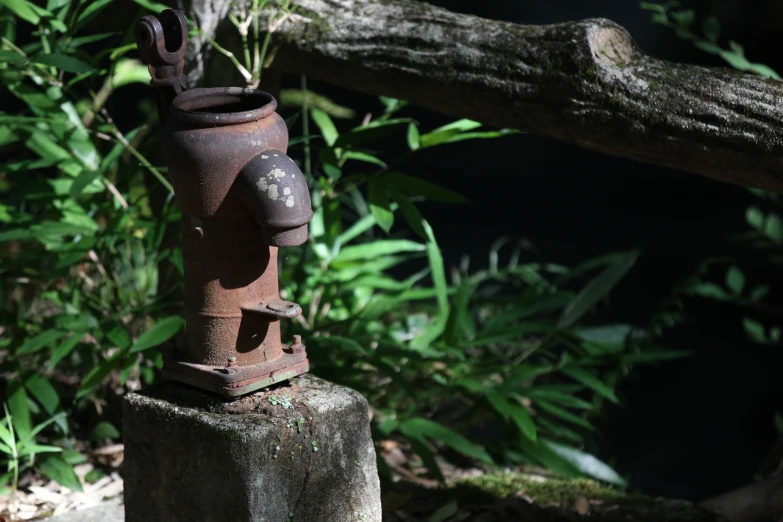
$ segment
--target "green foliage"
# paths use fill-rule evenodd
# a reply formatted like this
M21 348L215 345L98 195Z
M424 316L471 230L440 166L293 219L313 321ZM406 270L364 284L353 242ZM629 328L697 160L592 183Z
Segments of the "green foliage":
M571 476L587 475L621 485L624 481L608 466L582 450L594 429L590 421L605 401L620 402L614 391L618 378L635 362L660 360L683 355L652 350L649 335L628 325L588 326L591 315L634 264L636 252L620 253L593 260L571 270L557 265L520 261L524 254L521 242L498 241L490 252L487 270L447 269L434 232L419 209L421 200L467 203L467 199L447 189L401 172L402 161L384 157L372 143L380 138L407 140L410 155L428 147L447 146L463 139L500 137L508 131L482 131L477 123L464 120L424 133L416 123L396 114L404 105L385 98L386 111L361 125L341 131L325 112L314 107L300 118L311 117L323 140L313 140L311 153L318 156L312 174L315 216L311 224L311 242L299 249L287 249L281 267L282 294L295 297L306 312L287 335L302 334L316 374L362 391L375 409L373 427L377 437L404 437L435 477L442 477L435 455L444 451L490 464L533 462ZM488 428L506 433L502 441L491 444L472 434ZM356 161L356 151L373 158Z
M772 308L768 305L770 288L764 281L757 281L749 285L746 272L731 259L707 259L677 292L737 305L746 310L749 315L767 315ZM721 55L733 68L779 79L778 75L765 65L747 63L742 54L742 47L730 40L730 51L721 50L716 46L720 35L720 23L713 17L705 18L702 28L703 39L689 31L695 17L693 10L679 10L660 4L641 3L642 8L653 11L653 21L674 29L680 37L693 41L696 46L708 53ZM749 189L759 200L758 204L749 207L744 216L749 231L736 239L748 250L766 257L771 270L777 270L781 259L779 253L783 240L783 219L780 214L780 199L778 195L758 189ZM766 319L745 316L742 321L743 330L751 340L761 344L777 344L781 337L781 327L777 325L766 326ZM682 20L674 24L672 20Z
M779 318L780 310L770 304L770 286L764 280L756 280L748 285L750 273L736 265L737 259L706 259L694 275L678 288L676 292L731 304L740 307L743 311L742 327L750 340L763 345L780 345L782 331ZM761 273L769 273L779 270L783 260L780 251L783 240L783 222L780 196L760 189L747 189L758 198L758 204L751 206L746 210L745 219L748 231L735 239L743 249L751 254L755 262L767 265L768 270L754 270ZM721 31L719 21L713 17L707 17L702 24L703 39L689 30L695 16L692 10L678 11L664 5L641 2L641 7L653 12L653 21L674 29L680 37L693 42L696 47L708 53L720 56L733 68L771 78L780 79L779 75L768 66L750 62L745 58L742 46L730 40L728 51L717 46ZM776 429L783 434L783 421L779 413L774 420ZM671 17L684 19L687 23L674 25L669 21Z
M770 323L770 316L774 319L776 308L770 304L775 297L766 281L754 277L736 264L736 260L720 258L706 260L693 276L689 278L679 291L685 294L732 304L741 307L746 315L741 323L748 338L758 343L771 345L778 344L781 338L781 326L776 322ZM777 270L780 264L780 228L781 218L776 211L779 207L779 199L777 195L753 189L752 192L760 198L759 204L771 207L765 212L755 205L749 208L746 213L747 232L736 239L743 248L754 254L754 262L769 264L769 270Z
M140 111L144 118L136 128L120 130L105 108L107 101L123 96L125 85L150 82L146 65L125 56L133 34L88 34L83 29L112 4L112 0L82 2L72 10L69 2L48 2L46 9L25 0L15 0L0 7L1 50L0 81L16 110L0 114L0 148L6 160L0 170L0 236L2 315L0 346L5 354L0 365L7 379L6 394L10 417L5 426L16 446L5 440L1 450L14 473L32 466L70 488L82 488L69 460L58 454L44 453L34 440L42 437L59 445L52 452L68 445L71 437L117 438L120 434L107 423L81 424L87 410L107 392L102 382L122 386L129 380L151 382L161 353L146 350L167 340L180 329L181 253L171 246L178 230L179 217L163 174L148 161L140 148L154 118L151 103ZM16 35L32 29L34 38L28 42L17 41Z
M696 18L695 12L691 9L680 8L678 3L672 2L665 4L660 3L640 2L642 8L651 12L652 22L673 29L679 37L690 42L696 47L707 53L720 57L729 65L737 70L754 73L765 77L779 79L781 78L773 69L763 64L751 62L745 57L744 48L734 40L728 40L728 48L722 47L719 43L721 32L720 22L713 16L705 17L698 31L694 29Z
M12 495L15 492L18 484L20 471L32 466L38 455L47 455L62 452L62 448L49 445L41 445L36 442L36 435L50 424L56 422L58 416L52 417L46 421L33 427L30 423L30 416L25 404L17 402L14 416L9 413L9 406L4 404L5 417L0 422L0 455L4 456L7 463L7 472L0 481L3 485L10 482ZM44 458L43 463L55 459L53 458ZM81 490L81 485L73 489Z
M314 217L310 226L311 242L298 249L287 249L281 264L281 295L298 301L306 312L286 335L301 334L306 340L315 373L364 392L376 412L372 426L377 437L404 436L435 477L442 477L434 453L446 450L487 463L535 462L571 476L585 474L616 483L623 482L610 468L581 450L593 428L589 421L606 399L617 402L613 387L632 362L663 360L681 355L649 349L649 337L625 324L589 329L583 323L633 265L637 253L621 253L590 261L572 270L552 264L520 263L522 249L516 244L502 267L500 250L510 241L499 240L489 253L488 269L470 272L465 268L448 273L435 233L420 212L419 202L468 203L467 197L401 171L405 160L425 149L472 139L490 139L513 134L507 130L483 130L478 122L463 119L425 133L414 120L399 115L407 103L381 96L384 111L354 127L340 130L325 106L309 107L310 95L302 81L302 109L287 120L302 122L303 139L292 141L292 156L301 157L313 194ZM399 139L404 136L410 152L398 158L387 158L375 143L382 139ZM491 446L464 435L487 426L506 432L503 443ZM309 135L311 121L322 139Z

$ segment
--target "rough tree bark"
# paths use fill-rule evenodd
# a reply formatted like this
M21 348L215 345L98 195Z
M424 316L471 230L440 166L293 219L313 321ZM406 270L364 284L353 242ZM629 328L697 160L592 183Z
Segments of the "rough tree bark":
M724 494L702 503L702 507L711 511L721 514L731 522L753 522L758 521L781 520L781 513L783 513L783 476L777 475Z
M779 125L783 83L727 69L678 64L652 58L641 51L623 28L606 19L595 19L544 26L525 26L454 13L416 0L291 0L294 14L278 25L273 38L274 67L353 89L400 98L450 116L471 118L487 124L541 134L601 152L708 176L719 180L783 192L783 126ZM233 0L180 0L189 15L212 34Z

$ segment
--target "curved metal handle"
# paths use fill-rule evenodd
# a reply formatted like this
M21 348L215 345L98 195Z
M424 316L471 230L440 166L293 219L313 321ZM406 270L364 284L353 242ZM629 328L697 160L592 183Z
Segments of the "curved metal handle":
M183 14L179 11L168 9L161 12L158 16L152 15L145 16L136 24L135 37L142 59L149 65L153 67L172 66L181 67L187 48L187 23Z
M166 9L157 16L151 15L146 16L137 22L135 30L135 39L143 60L147 63L152 80L151 84L156 90L158 101L158 112L161 122L165 124L168 114L168 109L171 102L175 97L186 89L184 73L184 60L187 48L187 23L183 14L177 10Z
M248 312L256 313L267 316L272 320L277 320L283 318L294 318L302 314L302 310L300 305L289 301L279 300L274 300L267 302L263 302L254 307L247 307L242 309Z

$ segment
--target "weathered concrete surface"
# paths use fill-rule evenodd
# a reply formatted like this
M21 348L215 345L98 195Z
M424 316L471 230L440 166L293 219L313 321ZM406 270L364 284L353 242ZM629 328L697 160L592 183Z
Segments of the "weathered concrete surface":
M81 510L72 511L55 517L48 518L46 522L121 522L125 521L122 504L120 498L115 498L97 506Z
M169 383L126 396L124 404L125 479L125 509L127 522L318 522L381 521L380 488L369 424L367 402L359 393L307 375L285 384L232 401L184 385Z

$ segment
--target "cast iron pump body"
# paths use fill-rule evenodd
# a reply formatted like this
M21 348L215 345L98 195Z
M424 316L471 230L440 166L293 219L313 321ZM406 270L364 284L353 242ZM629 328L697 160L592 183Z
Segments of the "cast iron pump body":
M241 88L201 88L186 90L183 68L188 29L182 13L167 9L157 16L147 16L138 22L135 35L142 57L148 64L158 103L158 112L163 126L164 156L182 215L187 343L186 352L169 352L164 360L164 374L176 380L230 396L238 396L309 371L309 366L304 347L297 336L291 346L281 344L280 319L301 315L300 305L279 298L277 248L299 245L308 239L308 223L313 216L309 191L304 175L287 155L288 133L284 120L275 112L277 101L266 92Z

